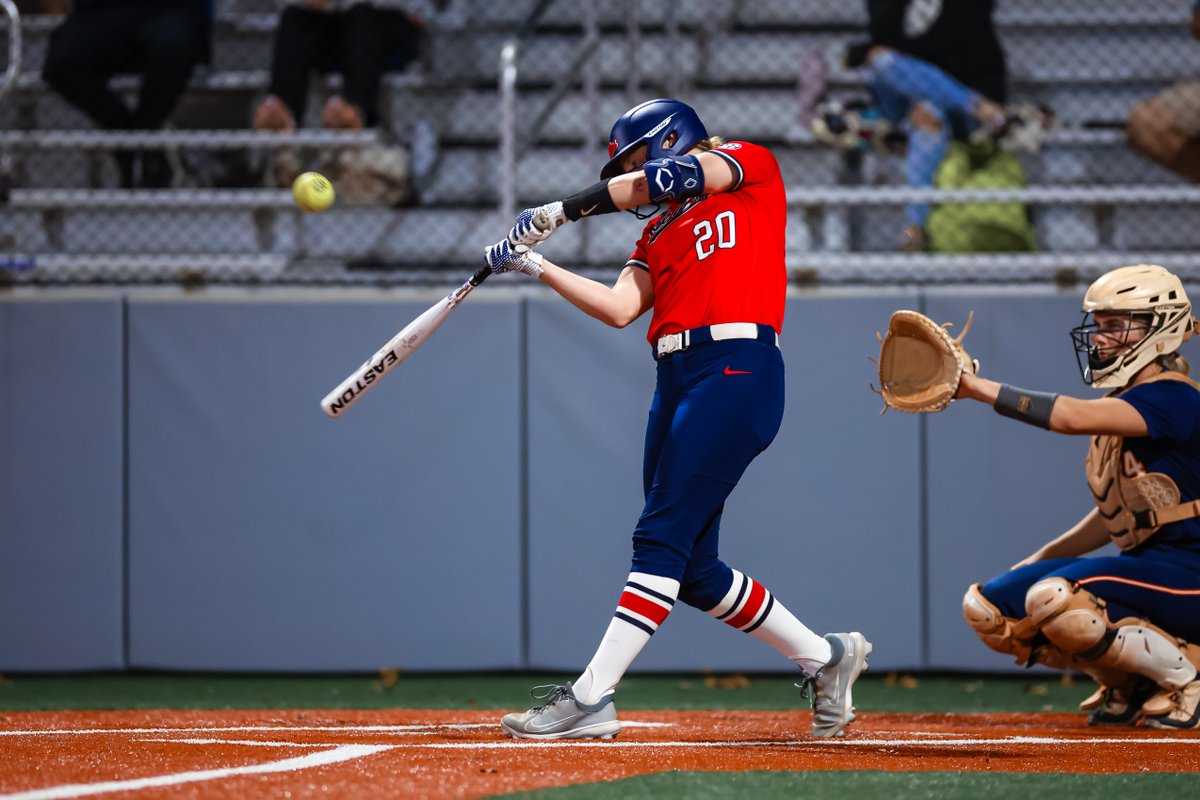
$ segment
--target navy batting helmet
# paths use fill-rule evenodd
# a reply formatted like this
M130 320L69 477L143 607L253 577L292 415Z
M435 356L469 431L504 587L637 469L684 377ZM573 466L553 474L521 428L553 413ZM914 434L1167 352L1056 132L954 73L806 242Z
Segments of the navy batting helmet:
M667 98L658 98L641 103L624 113L613 126L608 147L610 159L601 172L601 179L612 178L622 173L621 160L624 155L642 143L648 144L647 160L685 154L698 143L708 137L705 127L694 109L679 100ZM664 142L673 133L677 137L670 147L665 146Z

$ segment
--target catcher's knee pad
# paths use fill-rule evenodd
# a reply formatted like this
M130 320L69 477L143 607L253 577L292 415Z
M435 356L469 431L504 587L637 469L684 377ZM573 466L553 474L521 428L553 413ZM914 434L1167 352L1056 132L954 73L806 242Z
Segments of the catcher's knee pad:
M1114 623L1109 618L1104 601L1065 578L1050 578L1035 583L1026 594L1026 609L1046 637L1057 646L1083 661L1149 678L1165 688L1178 689L1196 679L1200 658L1200 648L1172 636L1145 620L1127 618Z
M1064 578L1055 577L1038 581L1027 591L1025 600L1027 615L1048 639L1067 652L1089 658L1107 649L1108 623L1103 601Z
M1032 652L1032 642L1036 629L1027 618L1020 620L1004 616L999 609L982 594L982 585L977 583L969 587L963 599L963 610L965 619L984 643L990 648L999 652L1016 656L1016 664L1025 664L1029 662Z

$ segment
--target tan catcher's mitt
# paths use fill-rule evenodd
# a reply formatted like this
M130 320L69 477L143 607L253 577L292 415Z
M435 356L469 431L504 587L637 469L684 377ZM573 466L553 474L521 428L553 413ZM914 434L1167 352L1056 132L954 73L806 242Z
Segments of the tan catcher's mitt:
M904 412L937 412L946 408L957 392L964 369L974 374L978 372L978 362L972 360L961 344L972 323L973 311L958 338L952 338L946 329L953 324L940 325L921 313L910 310L897 310L892 314L886 335L877 334L881 347L878 363L880 386L879 391L888 407Z

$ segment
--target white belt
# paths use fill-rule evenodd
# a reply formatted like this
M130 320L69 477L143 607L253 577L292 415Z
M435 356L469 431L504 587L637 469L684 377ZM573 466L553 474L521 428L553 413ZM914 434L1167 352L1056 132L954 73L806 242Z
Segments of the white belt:
M746 322L716 324L699 329L664 335L657 340L655 351L657 358L688 348L695 342L706 341L718 341L736 339L760 339L760 325ZM776 346L778 346L778 335L773 333Z

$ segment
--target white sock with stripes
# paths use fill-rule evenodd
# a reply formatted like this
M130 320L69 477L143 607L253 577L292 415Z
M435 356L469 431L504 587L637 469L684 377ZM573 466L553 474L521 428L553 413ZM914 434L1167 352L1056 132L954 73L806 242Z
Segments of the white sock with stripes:
M766 643L790 659L809 675L814 675L832 656L829 642L816 634L801 622L762 585L736 570L732 570L734 579L730 590L719 604L706 612L712 616Z
M621 596L616 610L602 641L588 666L573 685L574 696L582 704L593 705L612 691L650 638L670 613L679 592L679 582L673 579L641 573L632 572Z

